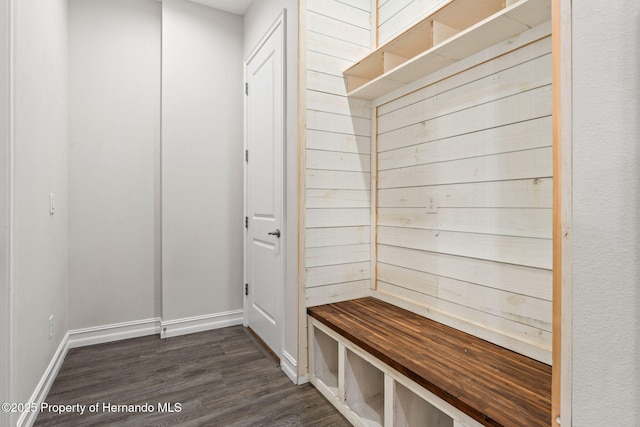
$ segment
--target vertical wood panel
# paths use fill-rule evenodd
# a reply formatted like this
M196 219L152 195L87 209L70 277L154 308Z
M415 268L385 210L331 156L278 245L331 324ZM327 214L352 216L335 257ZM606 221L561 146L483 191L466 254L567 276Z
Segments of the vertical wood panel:
M367 154L362 155L355 153L347 153L331 151L308 150L307 157L307 169L316 169L332 171L369 172L369 166L370 156Z
M378 225L392 227L424 229L433 229L462 232L526 237L546 239L551 239L552 209L508 209L474 208L439 208L439 213L435 215L427 213L425 208L378 208Z
M379 149L383 151L464 134L477 132L483 130L548 116L551 114L551 85L524 92L488 103L479 105L440 117L428 118L405 127L401 127L379 135Z
M307 285L309 288L313 287L359 281L368 279L370 274L369 262L364 262L362 263L356 263L341 265L315 267L307 269L307 274L308 278Z
M380 133L414 124L427 118L443 116L456 111L491 102L527 91L550 85L551 81L549 74L551 63L551 54L546 54L495 73L490 74L450 89L445 93L437 94L384 115L380 125Z
M368 295L371 272L371 233L370 229L371 199L370 171L371 167L371 103L347 98L342 71L369 52L371 41L371 0L308 0L307 43L306 89L305 134L307 142L305 156L306 215L305 242L306 306L315 305Z
M552 138L551 44L548 37L490 60L384 105L371 119L365 114L370 104L348 100L342 74L345 66L362 58L370 48L362 46L364 22L359 1L309 0L313 16L308 35L307 93L310 107L306 113L306 274L314 274L307 288L307 306L367 294L362 285L377 277L385 295L445 313L468 322L479 336L497 337L498 342L539 360L550 361L552 304L551 269L553 263L550 216L554 180ZM408 0L403 2L377 1L377 26L381 43L395 31L399 31L448 0ZM430 196L437 198L435 214L424 213ZM371 225L370 243L363 240L362 230ZM376 258L368 272L362 267ZM368 149L374 136L374 153ZM363 184L369 175L373 186ZM421 266L424 259L430 259L428 267ZM380 210L368 210L373 202ZM347 227L342 236L338 227Z
M394 0L385 2L379 8L380 18L378 23L379 39L379 44L383 44L419 20L433 12L436 8L450 0Z
M334 246L315 248L307 248L306 253L306 263L307 267L315 267L355 263L368 262L370 259L370 244L360 244L358 245Z
M552 152L550 148L541 148L531 150L517 151L509 153L421 165L417 165L379 172L379 188L395 188L433 185L456 184L460 183L517 180L533 178L544 178L552 176Z
M363 226L359 227L343 227L327 228L307 229L307 248L315 247L338 246L356 244L368 244L370 241L370 231L368 226Z
M551 117L543 117L543 118L531 120L510 125L497 127L420 144L396 149L380 153L378 157L379 170L385 170L418 165L475 157L491 155L551 146ZM537 138L530 138L535 134Z
M438 186L434 185L394 189L379 189L378 194L378 207L425 207L427 202L427 196L434 193L438 199L438 207L443 208L552 208L552 178L536 178L531 179L503 181L451 184Z
M319 170L309 169L307 172L307 185L308 189L334 189L357 190L369 190L371 186L368 178L368 172L358 171L345 171Z
M369 226L370 208L356 209L306 209L306 228L340 227L359 226Z
M338 35L342 38L346 39L353 43L364 47L368 47L370 42L370 31L366 29L352 25L349 23L338 20L332 17L310 12L308 16L307 26L309 31L320 32L325 32L328 34L334 34Z
M334 19L339 20L364 29L370 32L371 21L370 23L371 12L369 9L365 10L357 8L343 2L332 0L308 0L308 10Z
M338 284L314 287L307 289L306 296L306 306L309 307L365 297L369 295L369 280L361 280L359 281L342 283Z
M380 106L380 116L427 98L435 94L459 87L465 84L499 72L507 69L518 63L522 63L547 54L551 51L551 38L547 29L541 26L534 32L528 32L519 36L517 41L518 45L506 56L500 50L505 48L499 45L486 51L483 55L485 61L474 66L473 64L459 70L465 73L454 72L451 76L447 74L447 69L434 74L441 78L429 79L431 83L415 89L404 96L389 101Z
M351 62L352 64L369 53L369 49L351 42L334 38L329 35L315 32L307 31L307 50L346 60ZM343 69L338 70L341 76Z
M512 292L545 300L551 300L551 290L552 276L550 270L527 267L518 265L445 254L438 252L431 252L414 249L390 246L380 244L378 248L378 262L436 275Z
M308 130L306 135L307 143L307 147L311 149L345 152L364 154L370 154L370 139L367 137L359 137L354 135L342 134L338 134L330 132Z
M547 37L469 69L385 104L378 112L377 145L377 248L378 290L388 299L409 302L422 314L439 312L460 320L455 323L471 332L548 363L551 359L552 303L551 269L553 264L552 224L553 186L551 46Z

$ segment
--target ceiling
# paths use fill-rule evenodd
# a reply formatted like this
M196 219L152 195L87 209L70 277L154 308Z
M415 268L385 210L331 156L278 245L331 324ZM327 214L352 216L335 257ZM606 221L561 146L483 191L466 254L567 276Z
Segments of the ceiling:
M244 15L253 0L191 0L191 1L208 6L221 10L235 14L240 15Z

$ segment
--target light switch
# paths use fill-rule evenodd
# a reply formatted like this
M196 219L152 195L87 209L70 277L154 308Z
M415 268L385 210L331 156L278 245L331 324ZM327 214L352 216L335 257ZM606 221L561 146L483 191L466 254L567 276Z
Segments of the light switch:
M55 197L54 193L50 193L49 196L49 211L50 215L53 215L55 212Z

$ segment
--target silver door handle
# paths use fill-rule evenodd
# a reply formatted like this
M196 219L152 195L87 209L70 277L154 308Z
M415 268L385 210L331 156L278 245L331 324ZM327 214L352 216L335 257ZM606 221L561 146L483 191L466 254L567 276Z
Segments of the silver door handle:
M273 235L277 237L278 238L280 238L281 234L281 233L279 229L274 230L276 231L270 232L269 231L268 235Z

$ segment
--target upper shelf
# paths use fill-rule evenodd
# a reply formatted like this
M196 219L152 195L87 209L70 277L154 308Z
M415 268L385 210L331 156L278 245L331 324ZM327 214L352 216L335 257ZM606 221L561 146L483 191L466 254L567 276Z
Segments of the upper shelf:
M371 53L360 61L343 72L346 77L348 96L366 99L374 99L426 75L523 32L551 18L551 0L453 0Z

